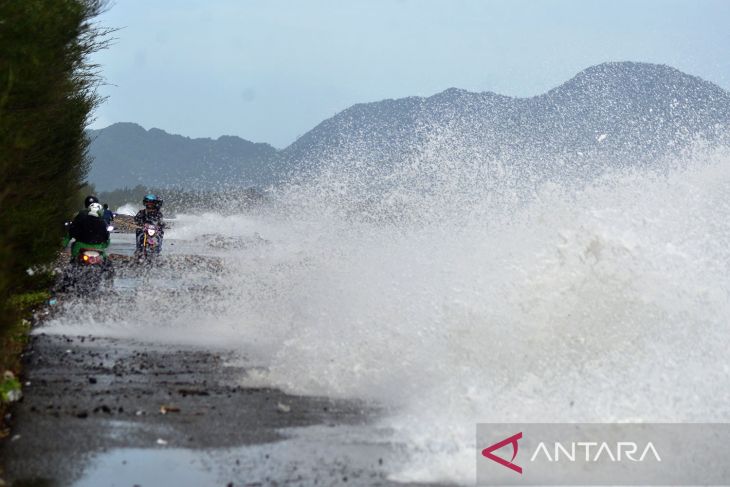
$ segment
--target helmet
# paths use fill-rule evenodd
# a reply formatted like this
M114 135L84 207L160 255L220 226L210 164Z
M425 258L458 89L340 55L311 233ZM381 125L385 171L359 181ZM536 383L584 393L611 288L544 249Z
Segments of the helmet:
M89 215L93 216L100 217L103 215L103 209L102 205L97 202L94 202L89 205L88 210L89 208Z
M143 199L143 205L148 209L158 209L162 206L163 200L160 198L154 194L147 194Z
M84 205L87 209L93 203L98 203L99 201L97 197L92 195L90 195L86 197L84 201Z

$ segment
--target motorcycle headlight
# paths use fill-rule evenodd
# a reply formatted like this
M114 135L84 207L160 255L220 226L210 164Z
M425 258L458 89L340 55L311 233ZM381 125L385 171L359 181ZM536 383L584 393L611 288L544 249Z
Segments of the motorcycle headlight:
M150 227L147 231L150 236L153 236L156 232L156 230L151 228Z

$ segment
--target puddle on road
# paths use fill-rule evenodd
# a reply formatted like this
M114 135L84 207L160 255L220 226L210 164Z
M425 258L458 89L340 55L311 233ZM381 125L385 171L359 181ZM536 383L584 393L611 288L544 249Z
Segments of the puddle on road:
M134 234L116 233L111 234L111 244L108 252L128 256L133 255L136 247Z
M281 483L333 485L343 483L354 485L388 484L387 473L402 462L402 450L386 441L374 441L372 429L366 431L357 427L333 427L317 426L297 429L297 436L280 442L225 449L192 450L169 447L144 449L134 448L114 449L92 457L82 477L75 483L74 487L123 486L154 486L173 485L181 487L207 485L266 485Z
M176 449L116 449L99 455L92 460L92 465L78 482L73 485L77 487L120 486L128 487L132 485L149 486L176 485L181 487L207 485L215 485L215 477L200 461L200 454L192 450Z

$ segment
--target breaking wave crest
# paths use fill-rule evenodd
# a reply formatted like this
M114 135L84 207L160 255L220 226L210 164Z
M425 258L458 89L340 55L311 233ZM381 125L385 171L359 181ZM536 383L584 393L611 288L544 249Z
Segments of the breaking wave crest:
M215 280L216 296L183 294L166 304L164 319L159 318L160 299L146 289L138 294L133 319L128 311L100 319L75 313L54 320L56 327L95 326L149 338L153 329L160 339L232 345L267 370L257 379L295 393L361 398L386 408L377 426L407 451L409 459L391 474L395 480L473 483L475 423L490 421L730 421L730 367L726 358L730 337L730 152L724 149L695 151L684 158L650 168L606 172L592 179L540 178L492 160L450 158L435 147L396 167L338 160L275 192L266 206L248 215L182 215L169 236L181 242L210 239L226 263L226 274ZM201 279L186 267L177 274L194 283Z
M494 164L452 164L443 159L417 160L397 170L332 164L311 179L282 190L268 214L270 247L237 255L234 281L236 326L244 325L246 340L267 356L270 382L293 392L371 399L389 408L382 423L413 457L393 478L401 480L473 482L475 422L497 421L730 420L730 368L727 364L730 258L730 158L725 150L701 152L664 168L606 173L590 182L557 180L529 181Z

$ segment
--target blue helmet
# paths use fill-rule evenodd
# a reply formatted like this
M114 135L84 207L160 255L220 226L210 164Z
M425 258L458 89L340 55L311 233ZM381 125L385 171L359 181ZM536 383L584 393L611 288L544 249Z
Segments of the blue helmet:
M152 209L158 209L161 207L163 202L161 198L151 193L146 195L143 199L143 204L145 208Z

